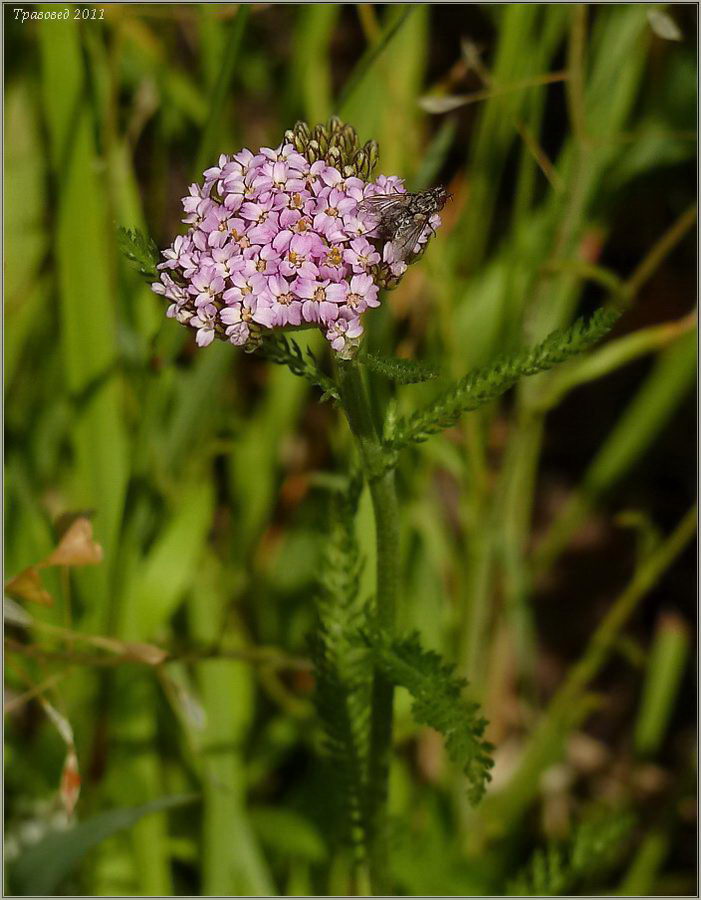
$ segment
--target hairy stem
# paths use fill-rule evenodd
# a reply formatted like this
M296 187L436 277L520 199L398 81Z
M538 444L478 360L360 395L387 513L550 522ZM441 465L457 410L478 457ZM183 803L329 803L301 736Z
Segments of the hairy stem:
M373 421L369 403L358 364L352 361L341 361L338 366L338 380L342 404L360 451L363 468L369 484L374 512L377 556L376 605L379 623L386 632L393 630L399 575L399 517L393 470L387 470L384 460L386 453ZM373 676L370 738L367 766L367 813L368 817L370 876L374 895L387 892L387 804L389 767L392 731L393 685L376 669Z

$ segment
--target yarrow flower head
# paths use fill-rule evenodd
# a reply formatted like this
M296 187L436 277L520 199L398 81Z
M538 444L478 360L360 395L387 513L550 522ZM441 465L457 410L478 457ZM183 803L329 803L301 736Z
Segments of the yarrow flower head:
M399 259L367 199L384 195L407 193L402 179L395 176L370 178L378 156L377 144L369 142L361 148L355 130L334 118L312 129L299 122L277 148L245 149L231 156L225 155L203 173L204 182L191 185L183 202L187 234L177 236L158 266L160 277L151 287L169 302L167 315L196 331L197 345L208 346L216 337L254 351L266 335L284 329L314 327L322 329L333 351L343 358L354 356L363 332L361 317L367 309L380 306L379 289L396 287L409 264L417 260L441 219L433 213L414 243Z

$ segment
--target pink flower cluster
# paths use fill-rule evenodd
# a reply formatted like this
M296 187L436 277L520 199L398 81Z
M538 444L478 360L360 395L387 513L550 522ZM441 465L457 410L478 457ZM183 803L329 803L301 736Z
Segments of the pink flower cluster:
M197 345L206 346L217 336L236 345L254 347L266 330L312 325L322 329L335 352L344 357L353 353L363 329L360 318L366 309L379 306L377 276L380 266L393 277L402 276L407 263L393 260L392 245L382 240L376 222L358 210L358 204L368 196L406 191L401 178L380 176L370 184L355 176L344 177L338 169L323 160L311 163L288 142L275 149L262 148L256 155L246 148L233 156L221 155L217 165L204 171L204 183L191 185L183 203L188 231L163 252L164 262L159 264L160 280L151 287L170 302L167 315L195 329ZM440 221L435 215L418 242L423 243Z

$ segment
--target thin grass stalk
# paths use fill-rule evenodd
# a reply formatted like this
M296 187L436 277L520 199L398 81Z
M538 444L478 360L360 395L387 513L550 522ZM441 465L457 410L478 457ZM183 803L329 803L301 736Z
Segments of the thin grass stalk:
M483 458L477 482L484 489L471 492L467 499L470 527L465 556L465 609L458 642L462 669L478 690L484 673L483 656L494 602L497 559L501 558L509 561L508 569L516 583L524 583L518 575L518 553L513 551L518 541L514 527L505 532L502 521L505 499L512 489L505 484L505 475L492 491L485 488L490 478ZM534 163L530 148L524 144L516 192L514 223L526 215L531 201ZM463 425L472 467L476 449L484 457L484 426L479 427L485 415L480 411L466 418ZM557 8L548 11L543 39L550 50L543 52L537 66L545 66L558 42L564 25ZM512 446L510 466L525 465L534 453L539 431L534 428L523 434L524 446ZM494 143L500 122L488 108L484 115L482 129L490 128L475 145L475 154L483 141L485 158L489 152L486 148ZM542 110L534 101L524 120L514 120L514 124L526 124L531 134L536 131L541 120ZM512 300L500 329L504 333L513 332L522 315L520 305L515 316ZM522 624L521 656L530 652L528 636L533 631L522 612L515 616ZM499 74L502 66L510 66L506 43L498 55L495 72ZM519 40L525 26L516 11L517 21L513 22L513 40ZM514 294L515 274L512 268L506 294ZM492 82L494 75L481 66L480 73L482 78ZM516 607L515 597L524 593L513 591L507 601L512 609ZM483 223L487 209L476 212L476 219ZM523 508L523 520L528 523L527 504ZM505 533L511 536L509 546L504 539ZM471 198L471 209L474 214L475 198ZM511 445L515 439L519 427L512 434ZM472 246L473 259L477 261L476 250ZM517 239L525 233L516 229ZM505 32L500 40L506 42L508 37ZM525 451L528 457L518 462ZM557 192L563 189L558 180ZM519 249L516 255L520 256L524 251Z
M697 510L694 505L686 514L672 533L637 569L630 583L615 600L593 635L580 661L570 669L562 685L553 698L529 742L515 775L503 790L484 801L483 814L486 832L492 836L505 833L525 810L538 789L540 772L558 756L565 736L587 711L585 692L588 686L607 661L618 637L631 617L641 599L654 587L692 539L696 529Z

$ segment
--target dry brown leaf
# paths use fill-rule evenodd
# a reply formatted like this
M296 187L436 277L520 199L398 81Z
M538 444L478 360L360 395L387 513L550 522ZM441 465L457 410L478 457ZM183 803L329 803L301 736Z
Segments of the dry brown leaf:
M68 817L72 816L80 793L81 783L81 777L79 772L77 756L73 747L69 747L65 760L61 775L59 793Z
M5 590L11 597L46 606L51 606L54 602L52 595L44 588L36 567L30 566L5 583Z
M93 540L93 531L91 522L85 516L75 520L66 531L55 550L40 563L41 567L54 565L77 566L94 565L100 563L103 558L102 547Z

